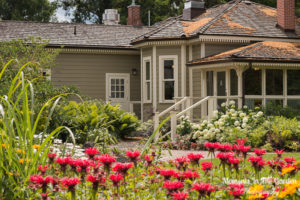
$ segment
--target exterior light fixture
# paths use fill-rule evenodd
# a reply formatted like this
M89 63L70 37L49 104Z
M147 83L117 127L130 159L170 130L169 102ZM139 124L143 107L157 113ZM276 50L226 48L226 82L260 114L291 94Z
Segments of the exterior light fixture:
M132 70L132 75L135 76L137 75L137 70L138 69L134 68Z

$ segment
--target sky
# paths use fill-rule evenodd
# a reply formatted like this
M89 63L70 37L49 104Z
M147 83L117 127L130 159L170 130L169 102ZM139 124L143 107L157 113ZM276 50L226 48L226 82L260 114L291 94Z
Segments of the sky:
M58 8L60 9L57 9L55 15L58 21L60 22L64 22L68 21L66 22L71 22L71 17L69 16L65 16L66 12L66 10L65 12L62 8ZM51 2L56 1L54 0L48 0Z

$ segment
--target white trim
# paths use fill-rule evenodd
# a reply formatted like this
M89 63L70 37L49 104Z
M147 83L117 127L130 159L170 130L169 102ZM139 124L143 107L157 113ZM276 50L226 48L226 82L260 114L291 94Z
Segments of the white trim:
M106 54L123 55L138 55L140 54L138 50L136 49L129 49L131 48L125 49L101 49L83 48L48 48L45 50L54 51L59 49L60 51L60 53L64 53L81 54Z
M205 58L206 54L205 50L206 52L205 46L206 48L206 46L204 42L202 42L201 45L201 52L200 50L201 53L200 58Z
M193 97L193 69L191 68L187 69L189 70L189 96L192 97Z
M265 102L266 98L265 99L266 95L266 70L264 69L262 69L261 74L262 77L261 82L262 80L261 85L262 86L261 89L262 89L261 93L263 97L263 101L262 105L265 106L266 100Z
M184 97L186 96L186 45L181 45L181 96Z
M144 101L143 96L144 98L143 93L143 86L142 88L143 82L143 58L142 60L143 56L143 50L141 47L140 52L140 59L141 57L140 61L141 75L140 74L141 80L141 105L140 103L141 107L141 122L143 122L144 113L143 115L144 108L143 101ZM151 87L152 89L152 86Z
M193 45L190 44L189 47L189 61L193 60Z
M152 60L151 56L147 56L149 57L144 57L143 60L142 68L143 70L143 75L142 73L143 80L142 84L143 90L143 103L151 103L152 101L152 90L153 92L152 83L152 67L151 63L152 65L151 58ZM150 62L150 79L148 82L146 79L146 62ZM148 101L147 96L147 92L148 94L147 88L147 84L145 83L149 82L150 84L150 98Z
M106 73L106 92L105 97L106 95L106 102L110 101L110 96L109 98L110 90L110 81L109 81L111 77L122 78L126 79L125 80L124 85L124 98L121 98L115 99L116 101L112 101L112 103L120 104L124 103L128 104L128 110L126 111L129 111L130 107L130 73ZM119 100L124 100L122 101L118 101ZM125 109L124 107L123 109ZM126 89L127 88L129 89Z
M209 42L222 42L245 43L249 43L252 41L275 41L292 42L299 42L299 39L282 38L260 37L239 36L224 36L216 35L218 36L210 35L199 35L199 37L200 41Z
M152 56L153 61L152 64L153 72L152 76L153 74L153 109L155 113L157 110L157 80L156 76L157 63L156 58L157 60L156 50L156 46L153 46L153 58Z
M283 95L285 99L284 100L283 105L284 107L287 106L287 95L288 97L287 92L287 69L284 69L283 72Z
M178 97L178 56L176 55L167 55L163 56L159 56L159 102L162 103L173 103L176 101L174 100L166 100L164 99L163 88L163 84L164 69L164 65L163 61L168 59L173 60L174 60L175 69L174 70L174 86L175 84L174 93L174 98Z

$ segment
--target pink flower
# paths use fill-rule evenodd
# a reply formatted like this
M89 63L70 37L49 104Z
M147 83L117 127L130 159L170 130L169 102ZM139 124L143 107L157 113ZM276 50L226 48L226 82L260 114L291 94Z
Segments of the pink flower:
M205 146L207 148L209 152L213 153L217 148L218 150L218 148L220 144L221 143L213 143L207 142L204 144L204 148Z
M85 153L90 157L88 158L92 159L96 156L95 155L99 154L99 151L95 148L87 148L85 151Z
M56 156L56 154L54 153L50 153L48 154L49 162L52 163L53 163Z
M178 191L177 192L173 192L172 194L172 196L173 194L172 199L180 200L184 200L188 198L188 193L187 193L183 191L182 192Z
M233 195L234 199L240 199L241 197L245 192L245 190L243 189L237 189L229 191L229 194L232 195Z
M202 158L203 158L205 157L201 154L197 154L191 153L192 154L188 154L187 156L190 161L194 164L199 164L199 160Z
M220 144L217 149L222 152L230 152L232 150L232 146L228 144Z
M63 186L67 187L69 192L71 191L75 191L75 189L76 185L81 183L79 179L80 178L63 178L61 182Z
M199 177L199 174L196 172L191 171L188 171L184 172L180 172L175 175L178 180L182 181L182 182L186 179L194 180Z
M129 151L127 151L126 156L130 158L131 162L132 162L136 163L140 155L140 152L138 151L133 151L135 152Z
M152 164L153 158L153 156L151 155L147 155L143 158L146 160L148 166Z
M116 171L123 174L124 175L126 175L127 171L131 168L133 168L133 164L131 163L116 163L114 167L113 166L113 171Z
M101 161L99 162L103 163L104 166L109 167L110 167L112 163L116 162L116 161L115 157L111 156L108 154L104 154L100 156L95 158L95 159Z
M222 153L218 153L216 157L220 159L221 163L221 164L225 164L225 163L229 164L229 161L232 157L233 159L233 157L232 153L226 153L220 152Z
M291 164L295 161L294 157L287 157L283 159L285 160L284 161L289 164Z
M165 181L163 185L163 187L167 189L170 193L175 191L184 187L183 183L179 181L172 181L174 182L170 181Z
M65 171L67 166L70 162L72 159L73 158L67 157L63 158L59 157L56 159L56 164L57 162L60 166L62 171L64 172Z
M251 157L248 159L251 163L254 168L259 171L263 168L266 163L262 158L263 157L256 156L258 157L251 156L253 157Z
M101 175L94 176L92 175L88 175L87 177L87 181L93 183L93 189L96 190L97 190L97 189L100 183L101 184L105 183L105 177L104 177Z
M262 156L262 155L266 154L266 150L264 149L254 149L254 153L258 156Z
M39 164L38 169L41 173L43 176L44 176L47 170L48 169L50 168L46 165L44 166L40 165Z
M282 154L286 151L282 150L275 150L275 152L280 159L282 155Z
M216 189L209 183L199 183L201 184L195 183L192 188L192 189L197 191L199 193L199 197L210 196L211 192L212 192Z
M48 176L44 178L42 176L38 175L32 175L29 180L30 181L35 184L37 184L38 189L39 188L42 188L43 193L46 193L48 185L48 184L52 182L53 178L49 176Z
M179 157L181 158L176 158L175 160L175 164L178 164L178 167L181 168L186 167L184 165L188 163L190 161L185 157Z
M201 164L202 166L201 170L205 171L206 173L212 169L212 163L210 162L204 162Z
M113 182L114 186L118 186L119 183L122 179L123 181L123 176L120 174L117 173L115 174L110 175L110 180Z
M160 169L159 172L161 176L164 176L165 180L167 180L171 178L172 176L176 176L176 174L177 174L175 170L171 169Z
M239 139L235 141L238 145L244 145L247 141L248 140L244 139L239 138Z

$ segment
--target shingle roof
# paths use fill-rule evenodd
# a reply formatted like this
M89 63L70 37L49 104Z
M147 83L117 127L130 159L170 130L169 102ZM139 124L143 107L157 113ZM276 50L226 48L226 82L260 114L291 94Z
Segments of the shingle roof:
M205 13L190 21L184 21L181 16L174 18L168 19L167 22L160 25L153 31L134 39L132 42L135 43L147 40L172 39L185 37L187 38L196 36L200 34L209 35L222 35L245 36L264 37L287 38L300 38L300 18L297 18L296 23L296 32L286 32L276 26L277 22L277 10L273 8L247 0L234 0L224 4L223 4L207 9Z
M146 27L138 27L123 25L92 25L82 24L60 23L47 23L15 21L0 21L0 41L6 41L19 38L40 37L45 40L48 40L50 46L58 46L63 45L66 47L79 47L102 48L124 48L131 47L130 42L133 38L148 32L154 28ZM76 26L76 35L73 33Z
M201 65L221 62L234 61L271 61L278 62L282 61L287 62L295 62L300 63L300 43L277 42L269 41L263 41L265 42L260 42L252 44L251 45L232 50L219 54L201 59L194 60L187 63L189 65Z

